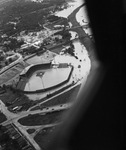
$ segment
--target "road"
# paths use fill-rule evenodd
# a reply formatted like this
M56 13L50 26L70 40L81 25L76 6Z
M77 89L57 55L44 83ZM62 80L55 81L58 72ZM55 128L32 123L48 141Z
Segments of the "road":
M89 38L91 37L87 35L83 28L84 27L79 27L77 26L80 26L81 25L77 22L76 17L77 12L81 9L80 8L84 6L86 4L84 4L82 5L76 9L68 16L68 20L71 22L72 26L72 30L78 33L78 36L80 41L86 48L89 54L90 60L91 58L91 63L95 61L96 57L94 53L95 49L95 47L93 41ZM79 28L75 28L77 27L78 27Z
M43 126L34 126L30 127L21 125L18 121L20 119L24 117L29 115L30 114L34 114L43 113L43 114L48 112L60 110L67 109L71 107L71 103L66 104L62 105L62 107L59 105L51 107L49 107L48 111L46 108L42 110L29 111L31 110L29 108L29 110L18 114L14 114L8 111L4 104L0 101L0 107L2 111L7 117L8 120L1 124L6 125L10 123L13 123L27 139L29 141L30 141L37 150L40 150L40 148L36 142L34 141L34 137L42 128L46 127L48 126L47 125ZM84 6L84 4L76 9L68 16L68 20L71 22L72 26L72 30L78 33L79 38L80 42L84 45L89 53L91 59L93 60L95 58L92 55L93 52L94 54L94 44L91 40L89 36L88 36L80 25L77 21L76 18L76 14L80 9L80 8ZM29 129L32 128L37 129L35 133L30 135L30 134L27 133L27 129ZM50 124L49 126L55 126L57 124Z

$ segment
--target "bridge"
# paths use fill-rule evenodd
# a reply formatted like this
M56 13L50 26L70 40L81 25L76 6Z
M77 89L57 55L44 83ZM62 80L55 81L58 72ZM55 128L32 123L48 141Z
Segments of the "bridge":
M88 24L80 26L76 26L71 28L65 29L67 30L71 30L84 27L85 28L89 28L90 26L89 22Z

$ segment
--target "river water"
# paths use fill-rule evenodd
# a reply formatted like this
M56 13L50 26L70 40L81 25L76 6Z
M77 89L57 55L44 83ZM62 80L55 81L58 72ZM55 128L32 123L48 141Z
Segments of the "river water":
M77 7L81 6L84 2L84 0L71 0L71 2L68 2L69 7L61 11L56 12L55 15L56 16L67 18Z
M75 54L79 59L77 59L74 57L72 57L68 55L61 56L59 55L55 57L55 61L59 63L65 62L70 63L76 67L79 65L81 65L81 75L84 76L86 75L84 74L89 74L91 66L91 63L89 58L88 53L84 45L81 44L79 40L77 40L73 42ZM69 6L68 8L58 12L55 14L56 16L63 17L67 18L74 10L83 4L84 4L84 1L82 0L73 0L72 2L68 2L68 6ZM80 25L87 25L89 22L89 18L88 18L86 6L84 6L77 12L76 17L77 23L78 21ZM70 31L68 32L70 32L72 37L71 36L71 40L78 37L78 34L76 32ZM88 29L84 29L87 34L91 35L92 33L90 28L86 28ZM71 23L70 24L69 22L70 26L72 26Z

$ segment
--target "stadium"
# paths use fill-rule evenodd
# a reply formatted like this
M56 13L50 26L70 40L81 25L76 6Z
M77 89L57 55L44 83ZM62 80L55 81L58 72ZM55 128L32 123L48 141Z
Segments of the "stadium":
M70 80L73 70L73 66L70 65L66 63L56 64L47 63L45 64L41 64L31 65L27 67L21 72L19 81L17 85L17 89L23 91L23 92L28 94L33 93L39 93L54 89L59 87L65 84Z

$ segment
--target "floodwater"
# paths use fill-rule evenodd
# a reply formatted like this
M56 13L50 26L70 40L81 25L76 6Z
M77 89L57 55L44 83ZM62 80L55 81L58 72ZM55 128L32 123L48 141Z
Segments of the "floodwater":
M68 2L69 7L61 11L55 13L55 17L56 16L67 18L77 7L81 6L84 2L84 0L73 0L72 2Z
M71 39L69 40L75 40L73 39L78 38L78 36L77 32L71 31L68 32L71 34Z
M59 55L54 58L55 60L55 62L60 63L65 63L63 62L71 63L75 68L79 65L81 65L81 75L82 77L86 75L87 76L89 74L91 66L90 57L89 59L88 53L85 47L81 44L79 40L73 42L75 48L74 51L75 49L75 54L78 58L77 60L76 58L69 55ZM69 15L77 8L83 4L84 4L84 1L82 0L73 0L72 2L68 2L69 7L68 8L58 12L55 14L56 16L63 17L67 18L68 16ZM84 6L77 12L76 17L77 22L81 25L87 25L89 22L89 20L87 12L86 6ZM76 32L70 31L68 32L70 32L72 37L71 36L71 40L79 36L78 35ZM91 28L87 28L86 30L84 27L85 32L90 35L92 35ZM79 71L75 69L76 70L75 72L74 70L75 74L79 74L76 71ZM72 25L70 24L69 24L70 26Z
M85 73L88 74L90 70L91 66L91 63L89 58L88 53L86 49L79 41L78 39L76 42L73 42L74 48L75 57L76 56L79 58L77 59L74 57L67 54L68 55L59 55L55 56L54 60L52 60L56 63L70 63L76 68L78 68L79 64L81 67L81 75L82 77L85 76ZM75 71L77 69L75 69L73 73L75 74L79 74Z
M76 17L77 23L78 21L81 26L85 25L89 25L87 24L91 21L89 21L88 13L86 7L87 6L84 6L81 8L80 9L76 15ZM85 34L92 35L92 31L90 27L86 28L83 28L83 30L87 33Z
M78 21L81 26L86 25L89 23L89 18L87 12L86 6L82 6L84 7L81 7L79 11L77 12L76 17L77 23Z
M55 17L56 16L67 18L75 9L85 3L84 2L83 0L73 0L72 2L68 2L69 7L68 8L61 11L55 13ZM86 6L84 6L77 12L76 17L77 22L81 25L81 26L86 25L90 22L89 19L87 10ZM92 31L90 27L88 28L83 28L86 33L86 34L91 35L92 35ZM72 25L69 21L69 25L71 29Z

